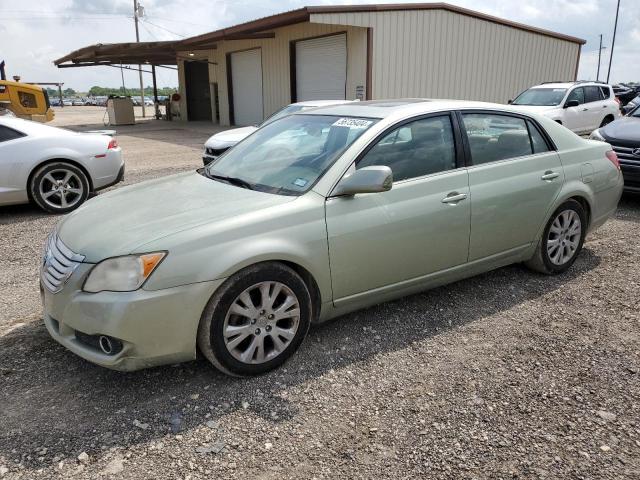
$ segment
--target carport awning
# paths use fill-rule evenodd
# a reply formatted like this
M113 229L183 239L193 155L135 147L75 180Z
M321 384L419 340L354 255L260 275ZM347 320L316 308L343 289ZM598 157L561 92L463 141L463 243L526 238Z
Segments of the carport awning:
M70 53L54 61L54 64L60 68L102 65L136 65L141 64L164 65L177 65L177 56L175 48L177 41L158 41L155 42L121 43L113 44L98 44L85 47Z

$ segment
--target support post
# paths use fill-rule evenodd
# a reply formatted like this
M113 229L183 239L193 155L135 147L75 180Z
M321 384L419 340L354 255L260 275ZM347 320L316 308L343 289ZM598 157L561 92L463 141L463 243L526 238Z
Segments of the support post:
M64 108L63 98L62 91L62 84L59 83L58 86L58 90L60 101L60 107L63 108Z
M142 69L142 65L139 65L139 75L141 96L142 114L143 118L146 116L145 111L145 99L143 81ZM139 34L138 19L138 4L137 0L134 0L134 18L136 38L136 42L140 42Z
M153 91L154 99L155 117L157 120L162 118L160 113L157 88L156 74L155 65L152 65L152 71Z

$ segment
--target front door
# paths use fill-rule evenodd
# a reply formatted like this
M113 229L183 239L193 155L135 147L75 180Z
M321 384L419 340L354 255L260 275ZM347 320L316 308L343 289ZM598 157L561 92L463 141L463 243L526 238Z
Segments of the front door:
M355 168L377 165L387 165L393 170L394 182L391 191L345 197L328 198L326 205L326 214L334 303L341 304L349 301L349 297L380 288L387 287L467 262L470 224L470 202L467 169L461 166L450 116L441 114L406 123L381 137L356 163Z
M589 120L587 115L588 109L585 103L584 89L581 87L573 89L569 94L565 103L574 100L578 101L580 105L573 107L567 107L565 110L565 114L563 120L563 125L567 128L575 132L582 132L588 129Z
M564 174L559 155L552 150L536 125L523 117L490 113L462 113L463 128L468 136L472 163L468 170L472 204L471 233L469 255L469 262L497 255L517 255L518 251L526 249L536 238L563 184Z

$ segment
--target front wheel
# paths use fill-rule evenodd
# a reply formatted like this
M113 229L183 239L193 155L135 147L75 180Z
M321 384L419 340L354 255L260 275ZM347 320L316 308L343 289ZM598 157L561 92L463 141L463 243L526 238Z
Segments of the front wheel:
M309 328L312 312L311 295L303 279L292 269L285 265L274 262L265 262L244 269L229 278L210 299L202 315L198 331L197 343L200 350L207 359L222 372L237 376L248 376L264 373L281 365L295 352L303 340Z
M534 256L525 264L530 268L536 271L550 275L564 272L574 263L582 248L586 234L587 224L587 218L583 206L575 200L568 200L559 207L551 217L544 230L542 237L539 241Z

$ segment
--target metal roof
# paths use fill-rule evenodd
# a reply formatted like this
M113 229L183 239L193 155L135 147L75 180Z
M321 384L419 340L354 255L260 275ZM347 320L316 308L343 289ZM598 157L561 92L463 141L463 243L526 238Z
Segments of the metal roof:
M244 39L275 38L275 33L268 30L309 21L312 14L324 14L358 12L376 12L422 10L443 10L534 33L582 45L586 40L515 22L445 3L407 3L402 4L335 5L311 6L269 16L181 40L156 42L97 44L79 49L54 61L54 64L61 68L77 66L135 64L175 65L179 59L177 51L193 51L216 48L216 42Z

